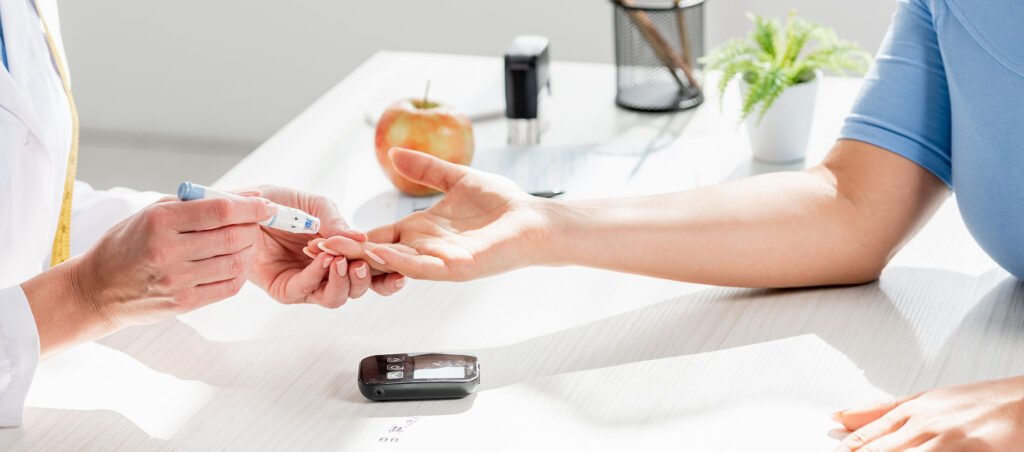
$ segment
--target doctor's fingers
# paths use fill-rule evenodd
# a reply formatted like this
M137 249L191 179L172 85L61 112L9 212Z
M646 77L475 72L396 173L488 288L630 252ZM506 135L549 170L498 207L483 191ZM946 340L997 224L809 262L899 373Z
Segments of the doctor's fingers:
M402 275L398 273L391 273L372 276L371 287L373 291L383 296L389 296L401 290L406 285L406 278Z
M320 287L335 258L327 253L323 253L311 261L306 267L299 271L291 270L292 274L288 275L283 290L273 290L272 295L281 303L289 304L306 302Z
M319 233L322 237L342 236L358 242L366 241L366 234L352 229L344 219L338 210L334 202L325 197L319 196L313 196L311 200L311 214L318 217L321 221L321 227Z
M218 256L233 254L256 245L262 234L259 226L255 224L246 224L244 225L232 225L210 230L184 233L180 234L178 238L183 240L178 247L184 252L187 259L195 261Z
M158 225L166 225L178 232L187 232L208 230L230 225L258 223L267 220L276 212L276 208L270 201L259 198L241 198L239 199L208 199L180 202L159 203L153 206L150 213L152 222Z
M370 286L371 282L370 266L365 261L353 261L349 266L349 271L348 271L350 283L349 298L356 299L364 295Z
M328 279L321 289L312 294L307 301L327 308L334 309L344 305L348 299L350 288L350 281L347 274L348 268L348 263L346 259L342 258L335 258L331 264L329 270Z
M180 313L188 312L199 308L225 299L235 295L239 292L246 282L246 277L238 277L232 279L196 286L186 290L177 299L177 303L176 310Z
M251 246L235 253L217 256L192 262L186 268L192 285L207 284L246 276L247 271L255 254L255 248Z

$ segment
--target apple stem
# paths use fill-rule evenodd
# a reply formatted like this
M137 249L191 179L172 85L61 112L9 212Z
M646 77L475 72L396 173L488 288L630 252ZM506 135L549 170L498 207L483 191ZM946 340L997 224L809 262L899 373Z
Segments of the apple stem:
M423 108L426 108L428 104L428 96L430 88L431 82L429 78L426 83L426 86L423 98L423 103L422 101Z

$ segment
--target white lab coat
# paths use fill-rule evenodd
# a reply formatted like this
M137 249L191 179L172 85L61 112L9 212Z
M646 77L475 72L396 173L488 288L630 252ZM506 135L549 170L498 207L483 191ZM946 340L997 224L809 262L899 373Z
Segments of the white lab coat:
M32 0L0 0L0 11L10 71L0 68L0 426L21 425L24 402L39 359L39 340L33 316L27 300L19 284L47 269L60 208L71 136L70 111L60 78L54 65ZM115 190L107 192L94 191L86 184L76 183L72 222L72 254L78 254L85 250L112 225L156 199L157 194ZM39 13L45 17L59 47L63 49L55 0L39 0Z

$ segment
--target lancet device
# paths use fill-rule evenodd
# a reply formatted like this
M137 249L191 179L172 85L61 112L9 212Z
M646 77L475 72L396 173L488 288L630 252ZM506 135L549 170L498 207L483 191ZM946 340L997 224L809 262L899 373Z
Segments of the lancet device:
M265 227L272 228L294 233L307 234L317 234L321 224L318 218L298 209L281 205L275 203L276 214L266 221L259 223ZM218 198L241 200L246 198L236 194L219 190L190 182L183 182L178 186L177 197L182 201L187 201Z

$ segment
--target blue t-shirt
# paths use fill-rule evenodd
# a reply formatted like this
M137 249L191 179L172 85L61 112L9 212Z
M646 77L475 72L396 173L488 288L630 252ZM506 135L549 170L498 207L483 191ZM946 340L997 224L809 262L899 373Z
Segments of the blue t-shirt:
M899 7L881 50L854 107L841 132L842 137L866 142L898 154L922 166L955 190L961 214L973 237L995 261L1018 278L1024 279L1024 0L900 0Z

